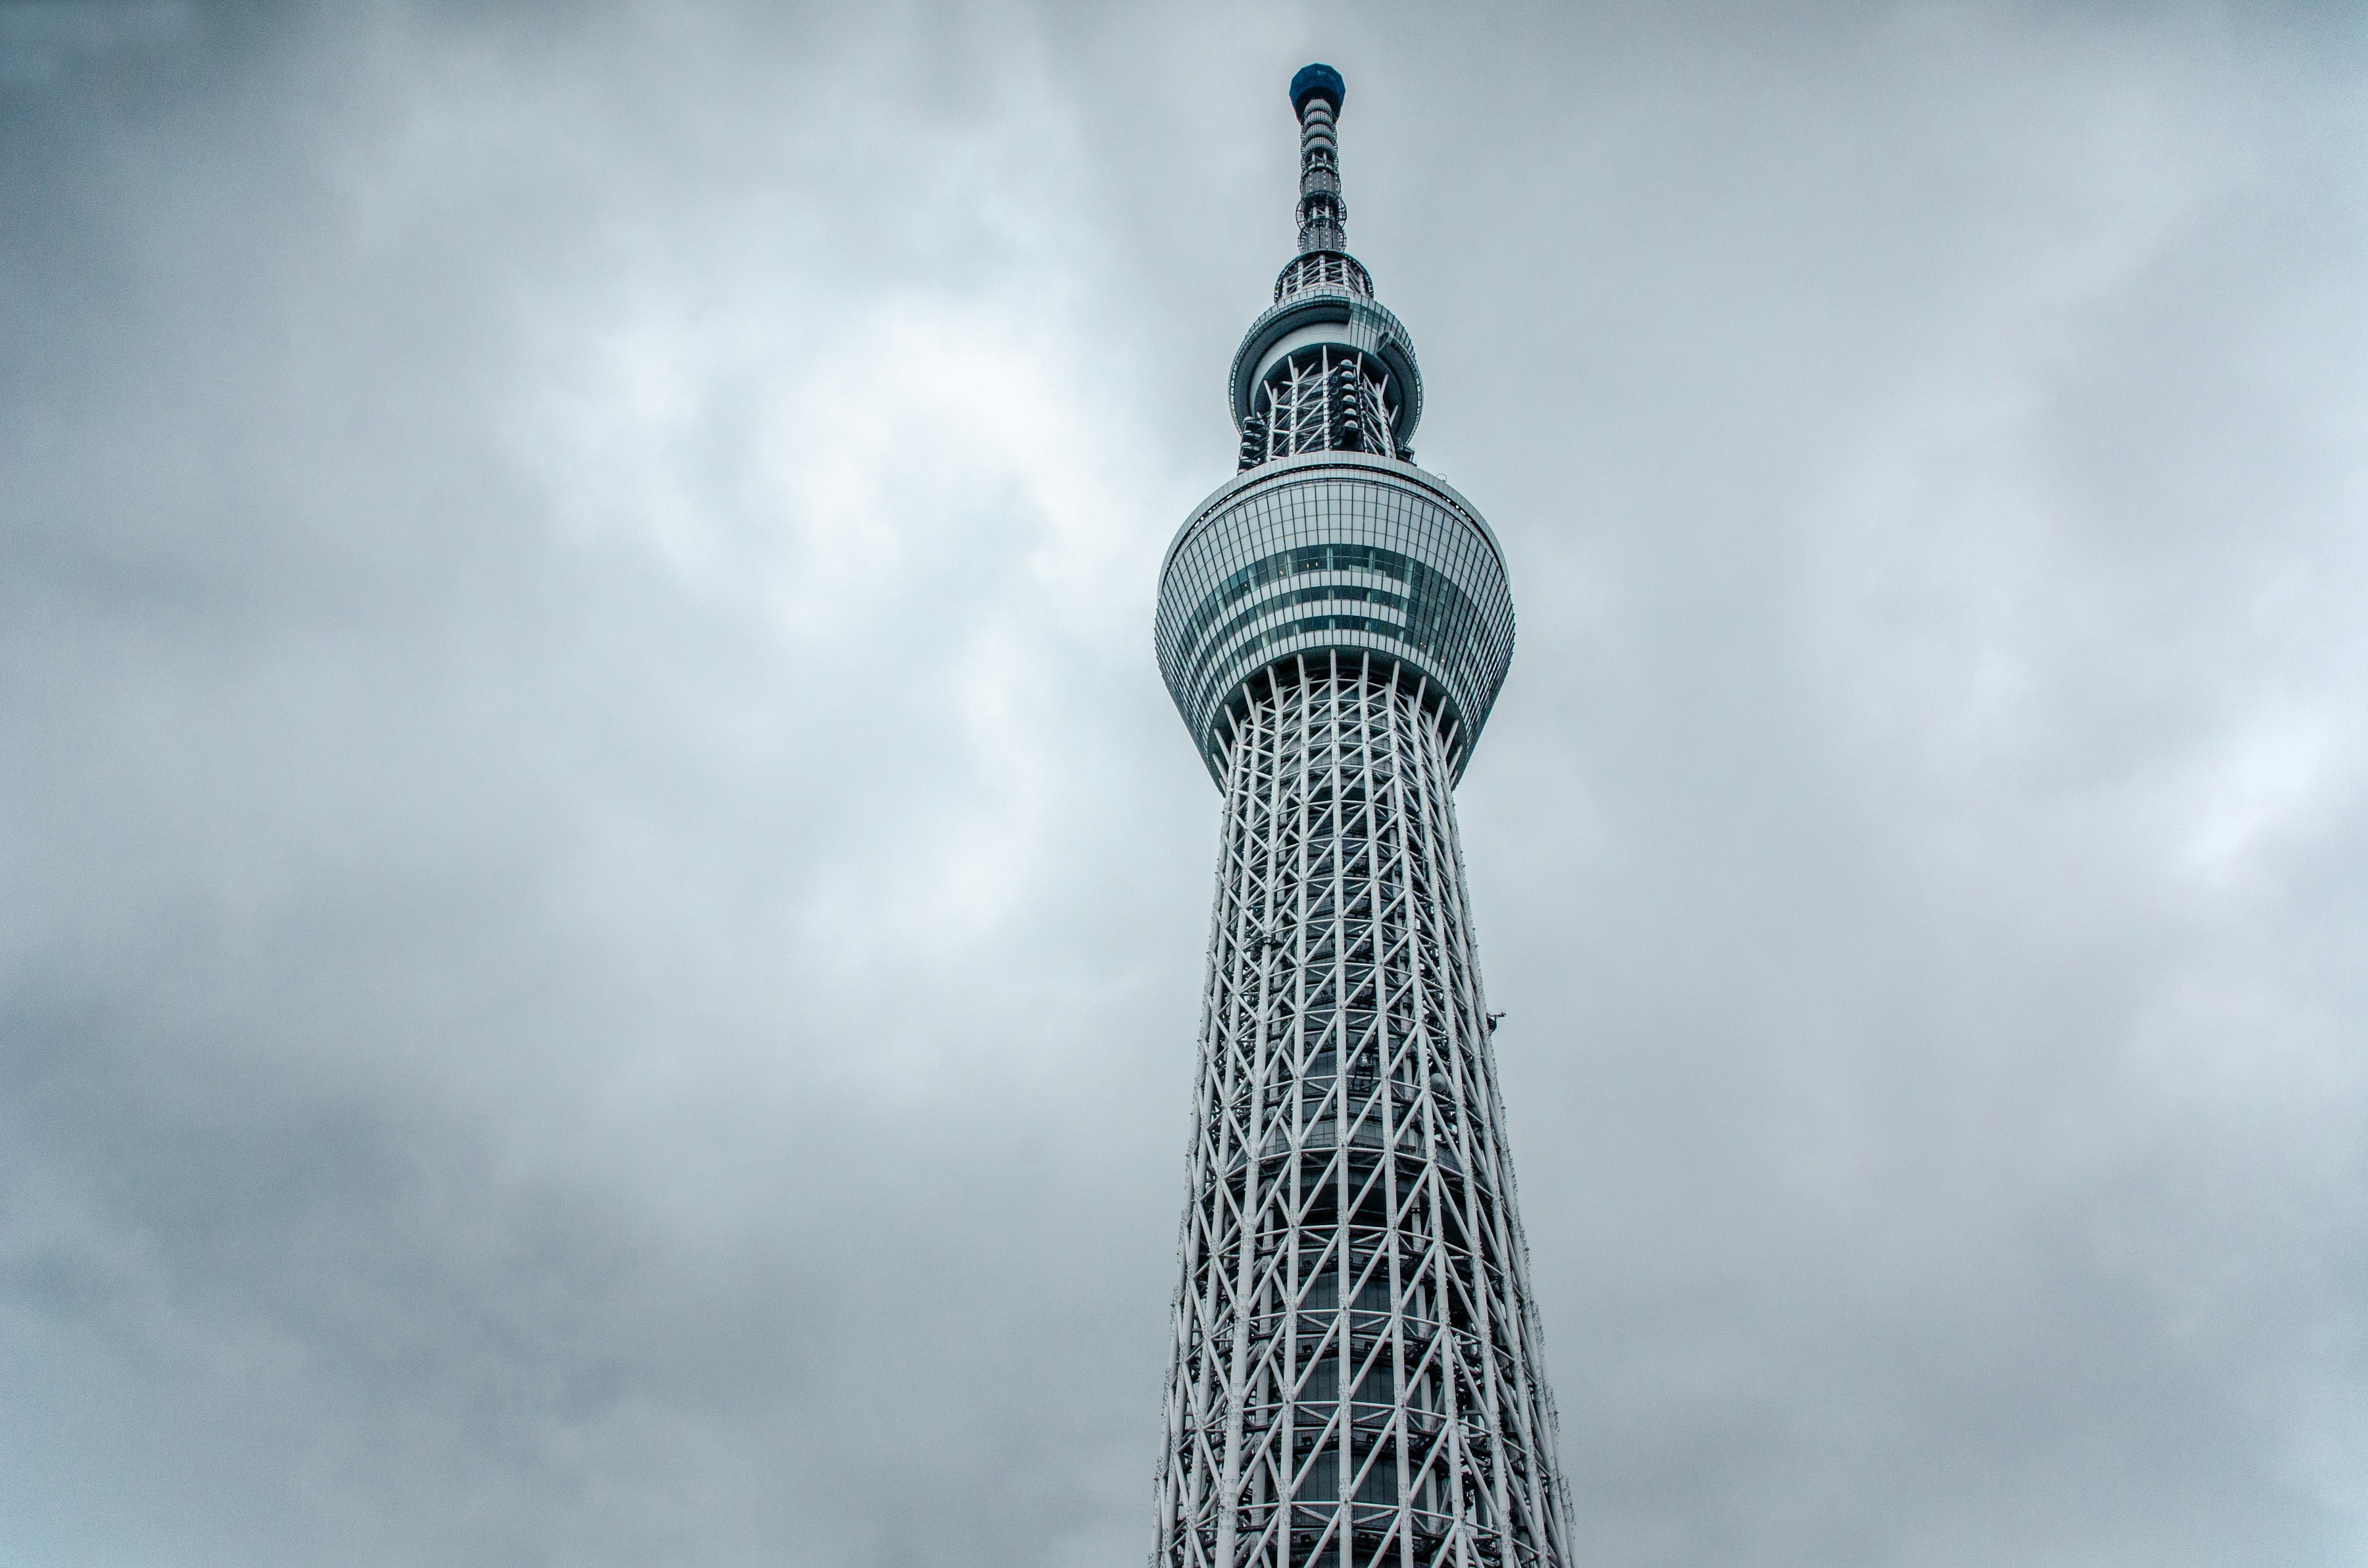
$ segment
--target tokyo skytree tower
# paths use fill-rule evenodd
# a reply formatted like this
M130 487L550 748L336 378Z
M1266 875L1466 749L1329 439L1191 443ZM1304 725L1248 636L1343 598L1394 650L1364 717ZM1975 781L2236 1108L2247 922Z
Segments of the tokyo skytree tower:
M1182 526L1164 563L1155 639L1164 678L1224 801L1157 1494L1156 1568L1561 1568L1571 1562L1567 1510L1512 1177L1452 796L1509 666L1514 620L1500 547L1476 509L1412 460L1424 392L1409 335L1346 248L1336 128L1345 84L1330 66L1308 65L1291 83L1302 139L1298 250L1233 358L1230 387L1240 467Z

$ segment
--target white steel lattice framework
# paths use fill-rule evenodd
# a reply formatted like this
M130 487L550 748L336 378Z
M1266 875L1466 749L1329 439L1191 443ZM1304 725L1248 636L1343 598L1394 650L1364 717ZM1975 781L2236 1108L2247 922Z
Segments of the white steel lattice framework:
M1245 433L1241 472L1188 520L1167 555L1156 636L1163 673L1226 802L1210 949L1153 1562L1159 1568L1556 1568L1571 1562L1552 1398L1546 1388L1452 794L1509 663L1513 622L1500 550L1477 511L1410 460L1421 386L1404 329L1372 300L1370 278L1345 253L1334 124L1344 91L1336 72L1311 65L1292 85L1303 128L1302 249L1235 359L1235 414Z

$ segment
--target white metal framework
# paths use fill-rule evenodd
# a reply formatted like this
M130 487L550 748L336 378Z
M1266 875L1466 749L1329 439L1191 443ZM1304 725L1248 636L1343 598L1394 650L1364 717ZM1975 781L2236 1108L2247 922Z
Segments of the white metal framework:
M1243 423L1238 467L1245 471L1273 459L1326 450L1393 453L1394 398L1386 365L1356 351L1322 344L1282 356L1261 381L1252 413Z
M1336 653L1269 669L1224 738L1225 817L1213 916L1159 1497L1159 1562L1183 1568L1540 1565L1569 1562L1550 1393L1545 1389L1450 786L1453 745L1417 676L1371 655Z
M1568 1568L1568 1513L1514 1187L1452 793L1505 679L1515 628L1501 550L1479 512L1411 460L1423 389L1409 338L1345 246L1335 123L1345 88L1330 67L1309 66L1292 84L1303 133L1301 250L1235 357L1231 392L1242 440L1239 472L1189 517L1165 559L1155 641L1167 686L1224 798L1157 1498L1155 1568Z

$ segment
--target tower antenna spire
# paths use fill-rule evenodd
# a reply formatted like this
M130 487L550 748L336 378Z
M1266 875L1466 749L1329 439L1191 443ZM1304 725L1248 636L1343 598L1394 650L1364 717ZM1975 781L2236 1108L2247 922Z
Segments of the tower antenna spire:
M1301 192L1297 209L1300 253L1345 252L1345 206L1338 170L1336 124L1345 96L1345 83L1339 73L1328 64L1312 63L1301 69L1291 81L1291 98L1301 125Z

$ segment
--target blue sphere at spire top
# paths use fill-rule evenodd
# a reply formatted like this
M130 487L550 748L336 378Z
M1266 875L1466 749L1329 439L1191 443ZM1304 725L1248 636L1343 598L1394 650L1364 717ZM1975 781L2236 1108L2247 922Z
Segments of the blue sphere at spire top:
M1328 64L1311 63L1299 70L1292 78L1290 90L1294 114L1304 114L1306 102L1311 97L1323 97L1328 100L1336 116L1340 112L1345 94L1345 83L1339 73Z

